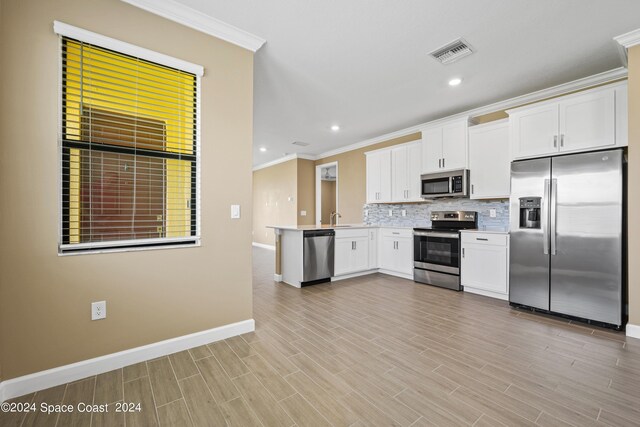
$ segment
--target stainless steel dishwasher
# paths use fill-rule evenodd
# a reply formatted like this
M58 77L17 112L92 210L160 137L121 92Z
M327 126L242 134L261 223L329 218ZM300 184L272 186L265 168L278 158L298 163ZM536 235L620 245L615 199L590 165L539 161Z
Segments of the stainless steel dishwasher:
M304 231L303 240L303 280L300 286L307 286L319 283L329 282L334 273L334 260L335 230L310 230Z

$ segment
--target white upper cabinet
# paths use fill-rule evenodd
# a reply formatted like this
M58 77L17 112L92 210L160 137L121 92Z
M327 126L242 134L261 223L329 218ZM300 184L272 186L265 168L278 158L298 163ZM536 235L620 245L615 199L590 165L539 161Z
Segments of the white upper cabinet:
M468 134L468 118L464 118L426 128L422 130L422 173L429 173L446 171L460 169L468 168L467 148Z
M603 147L615 145L615 90L606 90L573 97L559 104L559 125L560 151L586 150L595 147Z
M391 181L391 150L381 150L366 154L366 181L367 203L382 203L391 201L391 192L392 188Z
M421 163L421 156L422 146L420 142L405 144L391 148L392 168L392 202L401 202L416 201L420 200L420 185Z
M521 159L620 146L628 145L626 128L627 120L627 82L622 82L515 109L509 110L510 136L513 159Z
M476 199L508 198L510 194L510 167L509 144L509 121L505 120L469 127L469 157L470 179L470 199Z

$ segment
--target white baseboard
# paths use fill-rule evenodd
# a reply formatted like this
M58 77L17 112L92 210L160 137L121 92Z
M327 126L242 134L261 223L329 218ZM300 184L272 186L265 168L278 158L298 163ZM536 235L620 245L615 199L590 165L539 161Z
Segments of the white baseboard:
M347 274L339 276L335 276L331 278L332 282L334 281L338 281L361 276L377 273L378 272L377 268L372 270L367 270L359 272Z
M508 301L508 294L504 294L497 292L489 291L465 286L464 288L464 292L466 292L480 295L494 298Z
M640 325L636 325L628 323L625 329L626 333L626 337L627 336L640 339Z
M281 282L283 281L282 274L274 274L274 281L277 282Z
M126 366L188 349L242 334L255 331L255 322L252 318L243 321L150 344L51 369L7 380L0 383L0 402L30 393L106 372Z
M253 246L261 248L275 251L275 245L271 245L263 244L255 242L251 242Z
M413 273L409 274L402 273L384 269L379 269L378 272L382 274L385 274L397 277L402 278L413 281Z

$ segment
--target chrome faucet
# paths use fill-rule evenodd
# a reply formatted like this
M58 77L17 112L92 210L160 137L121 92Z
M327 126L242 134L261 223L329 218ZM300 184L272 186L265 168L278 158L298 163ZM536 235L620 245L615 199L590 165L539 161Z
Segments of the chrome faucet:
M332 227L335 225L337 225L337 219L342 217L341 216L338 212L332 212L330 215L330 227ZM335 219L335 223L334 225L334 221Z

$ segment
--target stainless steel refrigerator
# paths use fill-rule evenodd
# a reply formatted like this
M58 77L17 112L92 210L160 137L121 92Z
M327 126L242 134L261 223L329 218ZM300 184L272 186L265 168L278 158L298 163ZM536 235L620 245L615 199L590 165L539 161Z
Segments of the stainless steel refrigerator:
M624 313L623 301L625 256L624 241L624 178L623 173L624 155L621 149L512 162L511 171L510 226L510 289L509 300L511 304L575 317L618 328L623 325Z

